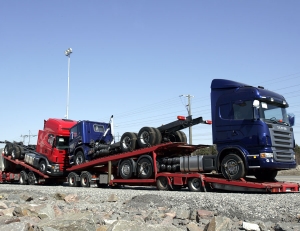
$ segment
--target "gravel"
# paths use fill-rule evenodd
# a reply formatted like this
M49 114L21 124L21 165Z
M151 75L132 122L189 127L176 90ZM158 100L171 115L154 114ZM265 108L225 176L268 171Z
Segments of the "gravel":
M190 192L186 189L179 191L159 191L152 187L126 187L118 189L102 188L73 188L66 186L28 186L13 184L0 184L0 193L10 193L19 191L40 195L53 196L57 193L66 194L77 194L82 200L77 206L79 210L90 209L96 209L104 204L113 193L118 198L116 203L112 204L107 208L112 210L121 209L125 206L127 208L137 208L146 209L150 207L162 207L173 208L174 210L183 209L190 209L195 210L202 209L212 211L217 215L225 216L232 219L237 218L246 221L254 221L256 220L278 222L293 222L298 221L297 214L300 214L300 193L269 194L247 193L209 192L203 193Z

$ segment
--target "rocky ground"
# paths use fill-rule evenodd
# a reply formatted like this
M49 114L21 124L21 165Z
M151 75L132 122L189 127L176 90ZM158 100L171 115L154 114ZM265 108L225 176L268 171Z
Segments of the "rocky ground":
M53 231L59 230L114 231L128 230L132 231L145 230L170 231L177 230L202 231L253 230L290 231L300 230L300 194L296 193L286 194L265 194L210 192L204 193L189 192L186 188L180 191L160 191L150 187L128 187L116 189L104 188L73 188L65 186L26 186L15 184L0 184L0 230L4 231L9 230L16 231L20 230Z

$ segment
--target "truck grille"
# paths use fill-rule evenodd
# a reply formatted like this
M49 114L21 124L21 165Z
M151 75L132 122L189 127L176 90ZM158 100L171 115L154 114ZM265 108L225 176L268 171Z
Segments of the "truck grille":
M284 125L274 124L268 124L272 142L272 148L275 160L281 162L288 162L295 161L294 156L294 152L293 148L294 144L293 132L292 128L289 127Z

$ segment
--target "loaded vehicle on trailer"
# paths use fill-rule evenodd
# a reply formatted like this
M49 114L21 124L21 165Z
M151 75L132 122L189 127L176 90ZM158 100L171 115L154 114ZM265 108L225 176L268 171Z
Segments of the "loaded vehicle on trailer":
M122 135L120 142L115 143L113 137L113 117L109 123L104 123L89 121L64 121L70 126L60 130L65 134L55 133L51 129L44 134L44 142L48 142L49 151L42 153L43 149L33 151L19 143L12 143L6 142L6 148L10 143L12 151L16 146L20 146L20 160L8 154L3 155L5 160L17 166L21 166L22 171L29 175L21 181L38 182L29 178L37 179L57 177L48 170L62 171L62 176L67 176L67 180L70 186L79 186L88 187L92 182L100 186L107 185L156 185L158 189L164 190L188 187L192 191L198 191L216 189L236 190L240 189L270 191L274 192L299 191L299 184L275 183L275 177L278 170L293 168L296 166L294 150L293 125L293 117L286 113L287 104L284 97L260 87L252 87L248 85L228 80L212 80L211 91L213 143L217 145L218 155L198 156L189 156L197 149L207 147L203 145L186 145L186 135L179 130L201 123L212 124L201 117L195 119L180 117L175 121L157 128L149 127L142 127L138 133L127 132ZM46 154L50 154L59 147L63 147L64 162L59 164L48 160L45 171L41 162ZM258 180L247 180L249 175L254 175ZM213 170L221 174L208 175L208 173ZM62 146L58 145L58 141L65 142ZM37 146L42 147L38 138Z
M294 151L295 143L292 126L294 125L294 115L288 114L286 110L288 104L283 96L271 91L267 90L260 86L256 87L241 83L222 79L214 79L211 84L211 106L213 142L217 147L218 154L217 161L217 168L227 179L239 179L248 176L253 175L259 180L263 180L267 181L274 180L278 171L295 168L297 164Z

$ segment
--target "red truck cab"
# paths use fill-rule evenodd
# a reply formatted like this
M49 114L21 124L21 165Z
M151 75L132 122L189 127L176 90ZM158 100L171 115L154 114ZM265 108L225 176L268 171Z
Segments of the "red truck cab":
M78 122L74 120L64 119L49 118L48 120L44 120L44 130L39 130L37 144L36 148L36 152L41 154L46 157L48 164L59 164L59 172L64 172L69 165L68 154L69 142L70 128Z

